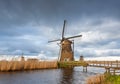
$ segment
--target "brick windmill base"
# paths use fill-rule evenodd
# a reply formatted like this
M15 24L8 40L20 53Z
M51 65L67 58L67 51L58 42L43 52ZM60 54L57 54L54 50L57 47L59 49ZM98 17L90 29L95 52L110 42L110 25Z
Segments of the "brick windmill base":
M62 49L61 47L61 52L60 61L74 61L74 57L72 48L71 47L72 42L69 40L66 39L61 42L62 47L61 45Z

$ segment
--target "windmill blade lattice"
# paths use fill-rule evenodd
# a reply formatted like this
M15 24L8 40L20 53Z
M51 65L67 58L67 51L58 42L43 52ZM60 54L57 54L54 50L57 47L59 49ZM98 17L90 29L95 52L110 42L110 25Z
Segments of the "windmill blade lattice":
M57 40L48 41L48 43L57 41L61 41L61 39L57 39Z
M64 20L64 22L62 34L62 39L64 39L64 34L65 30L66 20Z
M78 35L76 36L68 37L65 39L70 39L80 37L82 37L82 35Z

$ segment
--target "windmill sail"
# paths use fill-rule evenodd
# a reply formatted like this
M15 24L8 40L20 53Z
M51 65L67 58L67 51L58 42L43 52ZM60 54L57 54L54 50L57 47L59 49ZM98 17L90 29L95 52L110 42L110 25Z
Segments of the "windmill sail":
M60 41L60 50L58 60L63 61L74 61L74 46L74 42L73 42L70 40L69 39L80 37L82 37L82 35L73 36L69 37L64 37L65 30L66 20L64 20L63 28L62 33L62 37L63 38L54 40L50 41L47 42L51 42ZM72 44L73 46L71 46Z
M64 34L65 30L66 20L64 20L64 22L62 34L62 40L64 38Z
M70 39L80 37L82 37L82 35L78 35L76 36L68 37L65 39Z
M57 41L61 41L61 39L57 39L57 40L48 41L48 43Z

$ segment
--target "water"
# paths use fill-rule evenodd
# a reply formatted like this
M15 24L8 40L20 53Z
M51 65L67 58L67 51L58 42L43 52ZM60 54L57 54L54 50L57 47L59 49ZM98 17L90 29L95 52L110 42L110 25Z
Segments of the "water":
M104 69L96 68L88 68L88 72L87 73L83 72L82 71L82 67L76 67L72 69L52 69L42 70L26 71L9 72L0 72L0 84L85 84L86 79L91 76L94 75L101 73L105 72L104 71Z

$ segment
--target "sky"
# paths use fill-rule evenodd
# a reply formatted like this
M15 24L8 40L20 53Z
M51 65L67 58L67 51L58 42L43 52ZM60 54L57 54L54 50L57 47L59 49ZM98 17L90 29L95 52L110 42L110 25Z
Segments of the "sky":
M0 54L3 55L20 55L24 52L24 55L28 55L33 56L31 55L39 56L47 58L57 58L59 55L59 47L57 44L61 43L58 41L59 42L48 43L48 41L57 39L61 38L63 24L64 20L67 20L65 31L65 37L67 37L77 35L83 35L83 37L74 39L75 43L75 51L74 49L75 58L79 58L80 55L83 55L85 57L106 57L108 56L113 57L120 56L120 24L120 1L118 0L0 0Z

